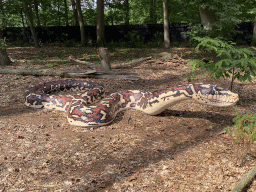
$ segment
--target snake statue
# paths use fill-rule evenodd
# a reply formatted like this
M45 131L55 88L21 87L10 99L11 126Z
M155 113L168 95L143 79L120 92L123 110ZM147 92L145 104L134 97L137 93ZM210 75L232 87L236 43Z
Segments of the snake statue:
M127 90L113 93L106 97L104 95L104 88L100 85L94 82L77 80L58 80L38 84L28 89L25 93L25 105L30 107L37 108L56 109L54 110L66 111L68 122L72 125L89 127L106 125L113 121L117 113L128 108L136 109L150 115L157 115L169 107L179 102L190 99L195 100L200 103L212 106L225 107L234 105L239 99L238 94L232 92L216 85L208 84L195 83L180 85L164 90L157 94L146 91L136 90ZM61 95L51 94L55 91L80 91L81 93L73 95ZM95 102L100 102L95 106L89 106Z

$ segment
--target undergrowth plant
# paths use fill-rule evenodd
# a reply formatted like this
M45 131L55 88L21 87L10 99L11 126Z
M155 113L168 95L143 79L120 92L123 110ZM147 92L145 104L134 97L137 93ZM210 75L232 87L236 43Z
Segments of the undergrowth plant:
M234 125L233 127L229 127L229 126L224 129L229 135L232 140L241 147L242 147L242 158L243 160L247 152L250 152L250 145L254 143L256 140L256 113L254 114L249 114L241 115L237 108L236 111L236 116L237 117L233 118Z
M4 39L0 39L0 49L4 49L3 50L7 48L8 46L6 42L6 38L4 36Z
M204 52L208 52L212 54L212 62L205 62L201 60L192 60L188 63L192 64L192 70L195 70L196 67L201 67L201 70L207 70L206 74L210 74L211 79L214 75L216 79L220 79L220 77L228 77L232 76L231 87L232 91L232 86L234 79L238 79L239 81L243 81L247 80L251 81L251 76L256 76L256 59L252 50L248 48L236 48L232 43L223 41L217 38L203 37L193 37L199 43L194 50L200 50ZM213 61L217 58L218 61L216 62ZM252 48L256 50L253 46Z
M195 72L191 71L186 73L186 77L188 81L189 82L197 80L195 77L194 73Z
M229 127L229 126L224 129L234 141L236 144L243 143L246 141L250 141L248 142L253 143L255 140L256 142L256 113L254 114L249 114L241 115L241 114L236 107L236 116L237 117L233 118L234 125L233 127Z

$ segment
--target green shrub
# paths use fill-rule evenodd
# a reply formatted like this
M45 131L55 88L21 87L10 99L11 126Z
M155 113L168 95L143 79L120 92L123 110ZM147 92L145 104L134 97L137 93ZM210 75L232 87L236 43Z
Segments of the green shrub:
M125 37L126 43L125 41L126 47L135 48L142 48L144 45L144 37L142 37L134 32L128 32L127 36L126 34Z
M251 76L256 76L256 59L251 49L245 48L241 48L239 49L235 47L230 43L223 41L217 38L203 37L204 38L198 37L193 38L198 42L198 44L195 49L196 51L199 50L211 53L214 58L220 61L214 62L205 62L201 60L192 60L188 63L192 64L192 71L197 67L201 67L201 70L206 70L210 77L215 76L217 80L221 77L230 77L232 74L231 89L232 89L233 80L238 79L239 81L243 81L247 80L251 81Z
M186 32L182 32L182 34L186 36L189 40L189 42L193 47L197 47L195 46L199 43L193 38L198 37L203 37L204 31L205 31L203 27L200 25L195 25L189 24L188 31Z
M237 143L237 150L235 150L237 154L236 154L238 159L237 159L239 164L243 164L246 159L245 158L246 156L251 154L252 153L251 146L256 140L256 123L255 125L256 119L256 114L249 114L241 115L237 108L236 111L236 116L233 120L234 124L232 127L229 126L223 129L226 131L231 139L233 140L236 145Z
M4 39L0 39L0 49L6 49L8 46L6 42L6 38L4 36Z
M249 143L254 143L252 142L256 141L256 113L254 114L248 114L248 113L242 116L238 110L237 108L236 110L236 116L237 117L233 118L233 122L235 123L233 127L227 127L224 129L235 142L236 143L243 143L246 141L244 140L251 142Z
M147 42L147 46L150 47L160 47L162 46L164 42L163 40L164 34L163 32L158 32L160 33L153 34L153 36L149 42Z

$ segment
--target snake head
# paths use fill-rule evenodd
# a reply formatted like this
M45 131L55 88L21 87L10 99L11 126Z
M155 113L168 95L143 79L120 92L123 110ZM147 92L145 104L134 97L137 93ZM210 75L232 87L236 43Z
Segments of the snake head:
M232 92L217 85L207 84L193 84L196 93L193 97L193 99L197 100L199 103L213 106L222 107L226 107L230 106L235 105L239 98L238 94Z

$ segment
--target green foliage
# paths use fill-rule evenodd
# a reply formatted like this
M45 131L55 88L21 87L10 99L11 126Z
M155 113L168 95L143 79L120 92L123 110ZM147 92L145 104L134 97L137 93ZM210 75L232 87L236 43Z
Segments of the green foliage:
M161 47L159 46L163 45L163 40L164 34L163 32L159 32L159 33L154 34L152 39L150 40L152 41L147 42L147 46L150 47Z
M127 47L142 48L144 44L144 37L142 37L139 35L133 32L128 32L127 36L126 34L125 37L126 45Z
M256 113L254 114L248 114L248 113L242 116L238 110L237 108L236 111L236 116L233 120L234 124L235 123L233 127L229 127L229 126L224 129L234 141L235 142L239 144L239 143L243 143L246 141L250 141L248 142L253 143L255 140L256 142Z
M2 39L0 39L0 49L6 49L8 46L6 42L6 38Z
M123 40L119 42L113 42L113 41L108 43L107 46L109 49L114 50L114 47L132 48L136 48L151 47L161 47L159 46L163 45L163 33L154 34L154 35L151 41L146 43L145 44L145 39L144 37L140 35L135 32L129 32L125 35L124 36L124 42Z
M193 38L199 42L195 50L200 50L212 53L213 58L215 56L221 60L215 63L213 62L206 63L202 61L197 60L193 60L189 63L192 63L192 68L201 67L201 70L206 70L210 77L214 76L218 79L221 77L230 77L230 74L232 74L232 79L238 79L239 81L243 81L247 80L251 81L251 76L256 76L256 57L255 59L254 54L251 49L245 48L239 48L241 49L236 48L230 43L217 39L219 38L199 37Z
M201 25L197 25L189 24L188 31L186 32L182 32L182 34L186 36L189 40L189 42L192 46L196 47L196 46L198 43L199 42L195 40L195 37L203 37L204 32L205 30Z
M247 12L249 9L250 11L253 4L252 2L248 3L250 1L232 0L221 1L217 0L208 1L198 0L191 0L190 3L192 5L197 5L203 8L203 9L207 9L212 10L214 16L213 16L216 21L210 29L208 29L192 28L192 29L191 33L187 35L189 36L196 37L204 37L209 36L207 37L215 38L217 37L222 40L227 41L231 40L232 36L238 32L235 29L236 25L241 22L244 21L248 21L249 15ZM197 33L193 35L193 33Z
M198 43L197 39L194 38L201 37L201 38L204 37L217 38L220 40L227 41L231 40L232 36L237 33L238 33L235 29L236 24L232 23L233 24L226 24L218 22L212 25L214 26L210 29L206 29L200 25L189 24L188 31L186 32L182 32L182 34L186 36L189 40L190 44L195 47ZM224 26L226 27L223 27Z
M149 0L129 0L130 10L130 23L133 24L154 23L163 23L163 1L161 0L155 0L156 4L154 6L153 3L155 1ZM199 11L198 4L190 4L190 1L186 0L169 0L168 2L169 16L169 21L172 22L176 23L185 22L194 23L198 23L201 21Z
M188 81L188 82L195 81L196 80L195 76L194 71L189 71L191 72L186 73L186 77Z
M47 68L52 68L57 69L58 68L58 64L55 62L47 64L46 65Z
M66 47L73 47L75 44L75 40L73 39L69 39L71 40L66 40L63 42Z
M82 10L83 16L83 18L85 25L92 25L92 26L97 24L97 13L96 9L94 9L90 7L86 9L84 9ZM73 18L73 14L71 17Z
M128 32L125 36L124 34L125 41L115 42L111 41L113 42L108 43L107 47L110 49L113 49L113 47L117 47L132 48L141 48L145 46L144 43L144 37L142 37L136 33L134 32Z
M104 12L104 21L106 25L112 25L125 24L125 19L126 15L129 10L125 7L125 3L120 3L119 1L117 2L108 3L108 7L107 8Z

